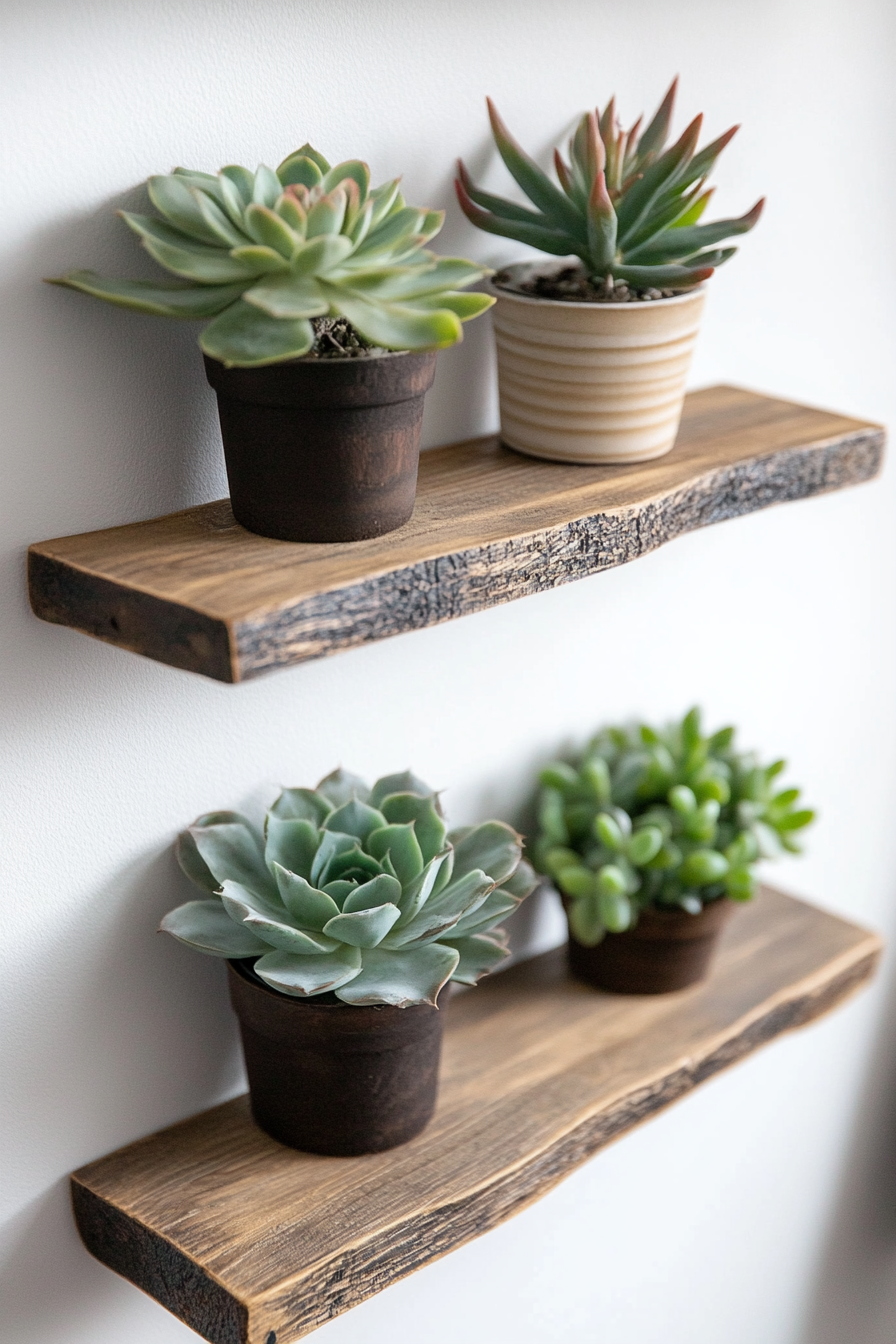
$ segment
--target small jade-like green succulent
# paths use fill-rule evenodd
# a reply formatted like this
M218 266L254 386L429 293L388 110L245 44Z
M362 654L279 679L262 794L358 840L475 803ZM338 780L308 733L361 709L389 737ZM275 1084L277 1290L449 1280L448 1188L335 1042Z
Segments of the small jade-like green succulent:
M614 281L624 281L638 288L685 290L702 282L735 253L735 248L716 249L719 242L751 230L761 215L764 199L739 218L699 224L713 191L704 188L713 165L738 128L732 128L698 153L702 116L696 117L673 146L666 148L677 83L676 78L648 127L640 133L641 117L626 133L617 120L614 97L602 111L584 113L569 143L569 164L555 149L554 160L559 187L514 140L489 98L488 107L495 143L507 168L534 206L534 210L478 189L461 161L456 187L461 206L468 218L481 229L522 242L553 255L579 257L592 281L612 290Z
M213 318L200 337L202 351L229 366L261 366L299 357L311 350L315 337L311 318L345 318L370 344L399 351L447 347L462 339L461 323L483 312L493 302L487 295L459 292L489 272L464 259L438 257L423 246L440 230L445 212L407 206L400 192L398 178L370 191L368 165L355 159L332 166L307 143L273 170L263 165L254 173L240 166L227 166L214 175L179 168L148 180L148 194L160 216L119 212L154 260L181 279L175 284L107 279L91 271L74 271L53 282L144 313L189 319Z
M348 1005L434 1003L448 979L471 986L508 956L504 931L495 928L535 886L534 873L522 857L522 838L506 824L495 820L447 833L436 794L409 772L382 777L371 788L341 768L321 781L315 789L284 789L267 814L262 835L238 813L222 812L202 816L178 839L177 854L183 871L207 896L178 907L165 917L160 928L200 952L224 958L256 958L253 971L271 987L291 996L308 997L332 991Z
M778 789L777 779L787 762L760 765L754 755L735 751L733 727L704 736L697 708L680 722L658 730L643 724L605 729L596 735L575 765L559 761L542 770L538 836L535 846L535 867L552 878L568 901L570 928L581 943L592 947L608 932L621 932L635 925L641 909L679 907L697 915L705 904L725 896L745 902L754 895L756 861L800 850L795 834L811 823L815 813L797 806L799 788Z

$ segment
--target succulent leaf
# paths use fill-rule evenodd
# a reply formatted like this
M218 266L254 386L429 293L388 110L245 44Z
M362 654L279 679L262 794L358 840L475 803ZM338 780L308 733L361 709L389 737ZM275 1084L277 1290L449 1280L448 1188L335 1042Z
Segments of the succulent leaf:
M108 279L88 270L69 272L65 277L48 282L73 289L116 305L151 315L189 319L198 319L212 317L223 312L236 303L247 286L246 281L224 285L204 285L200 287L183 284L172 285L141 281Z
M451 977L454 982L474 986L481 977L497 968L509 955L508 951L500 942L481 934L471 934L464 937L445 939L441 945L455 949L459 955L459 961Z
M313 344L315 334L308 319L273 320L265 313L240 299L222 313L205 329L200 338L200 348L211 357L217 359L227 367L258 367L288 359L297 358L309 351Z
M342 940L299 929L272 916L254 896L236 882L226 881L223 885L222 903L229 917L236 923L244 926L270 946L301 955L320 955L334 951Z
M477 934L489 930L500 920L515 910L521 901L505 888L491 890L482 905L477 905L471 912L461 917L451 930L452 941L456 942L457 936Z
M390 902L373 908L339 914L329 921L324 930L326 935L344 943L361 948L372 948L378 946L400 916L399 908Z
M385 904L394 904L397 908L402 898L402 885L396 878L384 873L380 873L368 881L356 887L346 896L342 908L347 913L373 909Z
M277 175L280 181L284 186L293 185L301 185L311 189L321 184L323 179L323 175L320 169L313 159L304 154L298 152L282 162L277 169Z
M494 881L485 873L475 870L452 882L438 894L432 895L409 922L388 936L388 945L394 947L404 947L430 941L456 926L464 915L476 910L482 905L490 891L494 890Z
M304 956L282 951L266 951L254 965L254 972L269 985L283 993L299 997L307 997L339 989L358 975L362 964L362 955L360 949L340 943L336 950L328 954Z
M197 849L195 840L189 831L184 831L178 837L175 843L175 854L180 867L187 877L197 886L215 894L220 891L220 882L214 876ZM230 811L220 811L201 815L193 826L203 827L229 823L238 824L250 828L251 824L248 819L238 813Z
M383 801L382 809L383 824L387 822L392 824L413 823L415 835L419 845L424 863L428 863L444 849L447 831L445 822L436 809L432 797L424 797L411 793L398 793L387 796Z
M387 824L386 817L375 808L361 801L356 797L352 797L348 802L343 804L328 816L324 824L326 829L340 832L354 836L361 841L365 841L373 831L383 827Z
M219 178L225 178L236 188L243 206L247 206L251 202L254 185L254 175L247 169L239 165L227 165L220 170ZM222 197L226 200L233 199L229 192L225 194L222 187Z
M438 992L452 976L459 962L459 952L455 949L435 942L411 950L391 951L376 948L365 951L361 972L336 993L347 1004L362 1005L383 1003L404 1007L419 1003L437 1004Z
M302 819L283 819L270 815L266 825L265 860L272 872L277 865L304 878L310 878L311 867L321 839L315 823Z
M436 797L428 785L409 771L404 771L385 776L377 780L370 790L369 801L371 805L378 808L382 805L386 798L394 794L409 793L418 795L425 798Z
M233 921L219 900L190 901L166 914L160 925L160 930L172 934L178 941L206 954L226 958L239 958L255 956L265 952L269 945L246 928Z
M408 883L403 884L401 898L398 903L402 912L399 927L407 926L430 897L445 889L449 882L452 874L454 854L452 849L448 848L429 862L419 876Z
M505 164L535 210L480 189L460 161L455 187L462 210L478 228L534 247L550 255L578 257L595 284L609 276L641 289L659 288L684 291L704 281L714 268L730 258L734 249L709 252L714 243L750 230L760 218L762 201L741 217L697 227L711 194L702 185L737 126L697 152L702 116L696 117L672 146L665 148L678 80L674 80L647 129L640 133L641 118L626 134L619 125L612 98L601 115L583 114L569 143L569 165L556 150L553 159L560 187L518 146L491 102L487 100L494 141Z
M369 790L361 778L339 767L321 780L316 787L315 792L321 795L331 803L333 807L339 807L355 798L363 802L369 801Z
M274 870L281 900L297 926L307 930L321 932L328 921L340 912L340 907L330 895L311 885L309 881L275 863Z
M220 885L231 878L260 895L278 900L275 883L264 861L264 850L260 836L247 821L241 820L205 825L195 825L189 829L189 834L200 856Z
M232 811L201 816L178 841L177 854L186 874L210 899L190 902L165 917L162 928L198 950L222 957L258 957L255 972L276 990L303 997L334 990L346 1003L435 1003L441 986L457 971L462 983L471 983L506 957L504 937L495 926L535 887L535 873L520 858L521 838L504 823L488 822L454 832L458 852L447 834L436 794L409 771L382 777L370 791L360 778L338 769L315 789L284 789L266 816L263 841L251 823Z
M522 838L509 826L499 821L489 821L468 830L458 839L458 832L452 832L449 837L455 847L454 880L473 870L483 870L492 875L494 881L500 885L516 871L522 854Z
M310 821L316 825L322 824L335 805L323 791L303 788L284 789L269 810L268 819L275 817L285 819L302 819Z
M267 207L272 209L283 190L283 186L277 174L267 166L262 164L256 171L252 191L252 204Z

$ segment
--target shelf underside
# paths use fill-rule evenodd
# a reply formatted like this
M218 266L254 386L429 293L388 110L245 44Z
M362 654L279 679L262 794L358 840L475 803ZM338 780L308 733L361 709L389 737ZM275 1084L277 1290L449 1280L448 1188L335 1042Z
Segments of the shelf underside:
M38 616L183 669L231 682L484 609L625 563L688 531L768 506L840 488L872 478L880 468L885 434L876 425L725 386L689 394L676 447L662 459L625 467L566 466L523 457L489 437L426 452L421 459L417 504L410 523L385 537L351 544L294 544L257 537L235 523L227 499L140 523L39 543L28 552L31 605Z
M205 1338L220 1344L287 1344L416 1269L488 1230L535 1200L603 1146L780 1033L825 1013L872 974L882 946L876 936L793 898L764 888L755 902L734 912L709 982L686 991L652 998L601 994L568 979L562 949L520 964L449 1002L440 1099L434 1122L417 1140L387 1153L352 1159L324 1158L294 1152L269 1139L251 1123L245 1096L226 1103L90 1164L72 1177L75 1210L82 1238L95 1256L148 1292Z

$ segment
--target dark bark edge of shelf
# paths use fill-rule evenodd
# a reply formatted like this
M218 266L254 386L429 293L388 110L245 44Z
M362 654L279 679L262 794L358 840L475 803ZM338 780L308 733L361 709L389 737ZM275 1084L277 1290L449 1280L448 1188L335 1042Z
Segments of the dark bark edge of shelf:
M682 490L645 505L586 516L564 525L462 550L303 599L275 614L234 624L234 664L240 675L220 679L247 680L274 669L291 666L403 633L436 625L564 585L628 563L691 531L781 503L791 502L870 481L880 472L885 438L882 429L858 432L814 450L789 449L709 473Z
M322 1251L318 1259L281 1279L269 1278L269 1287L245 1301L188 1256L174 1235L166 1238L102 1196L104 1178L94 1173L115 1155L72 1176L75 1215L84 1242L94 1255L155 1298L213 1344L289 1344L367 1297L501 1223L537 1199L604 1146L679 1099L702 1082L784 1032L814 1020L835 1006L873 974L882 948L879 938L769 890L760 898L772 917L767 929L773 934L791 920L786 937L818 942L828 960L811 970L806 966L795 982L770 993L724 1031L706 1025L706 1042L639 1084L627 1083L611 1101L564 1131L561 1126L550 1145L527 1153L525 1161L467 1191L464 1197L418 1204L412 1215L398 1213L375 1232L348 1238L337 1253ZM558 951L506 974L514 978L545 975L554 980ZM739 955L762 959L766 954L754 920L742 932ZM136 1150L183 1130L183 1125L133 1145ZM225 1121L221 1138L226 1152L235 1140ZM242 1104L234 1101L216 1109L223 1114ZM133 1179L146 1189L146 1174ZM503 989L493 985L500 1006ZM195 1121L210 1122L215 1111ZM731 991L739 1003L743 989Z

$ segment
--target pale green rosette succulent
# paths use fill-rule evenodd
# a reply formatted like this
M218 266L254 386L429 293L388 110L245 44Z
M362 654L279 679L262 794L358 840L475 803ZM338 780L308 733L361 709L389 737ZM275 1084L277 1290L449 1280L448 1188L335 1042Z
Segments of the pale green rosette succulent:
M262 164L255 173L241 166L226 166L216 175L179 168L148 180L148 195L159 216L119 212L153 259L179 279L174 283L108 279L90 271L72 271L54 282L125 307L151 314L188 319L212 319L199 340L203 352L228 366L257 367L300 357L311 350L315 337L312 318L345 318L368 343L391 350L435 349L452 345L462 338L461 323L482 313L494 301L484 294L460 292L490 272L465 259L438 257L424 247L441 229L445 212L407 206L396 179L371 190L368 165L355 159L332 166L308 143L272 169Z
M289 996L308 997L331 992L348 1005L434 1003L447 980L472 986L507 957L506 936L497 926L535 886L534 872L522 858L522 838L508 825L495 820L448 833L435 792L408 772L382 777L370 789L358 778L340 769L323 779L315 789L284 789L266 816L263 834L239 813L223 812L202 815L177 841L177 857L184 872L206 895L179 907L165 916L160 928L199 952L230 959L255 958L254 972L271 987Z
M536 867L552 879L566 898L570 927L580 944L595 946L607 932L622 932L634 926L643 908L680 908L697 915L707 903L726 897L743 902L753 898L756 882L755 865L759 860L802 851L797 835L814 820L814 812L799 805L800 789L778 787L784 760L762 765L754 754L737 751L731 726L705 735L697 708L680 721L659 729L640 723L599 731L575 764L560 761L547 766L540 775L539 832L534 851Z

